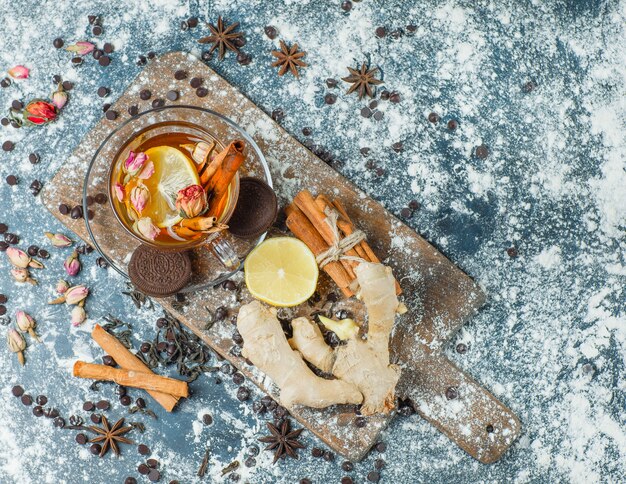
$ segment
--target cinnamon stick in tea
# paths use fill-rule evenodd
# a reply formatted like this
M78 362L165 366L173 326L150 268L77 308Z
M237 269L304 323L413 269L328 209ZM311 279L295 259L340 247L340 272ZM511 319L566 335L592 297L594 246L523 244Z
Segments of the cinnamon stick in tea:
M218 154L214 160L217 164L217 168L215 172L203 186L211 200L210 206L209 215L218 215L215 208L219 206L222 199L227 193L230 184L244 160L243 151L245 146L243 141L239 140L235 140L228 145L225 150Z
M102 326L96 324L92 332L92 337L105 352L112 357L118 364L122 368L139 372L152 373L152 371L137 357L133 354L116 338L101 327ZM166 411L171 412L178 401L178 398L169 394L153 390L148 390L148 392Z
M113 381L119 385L164 393L178 397L188 397L189 393L188 386L186 382L150 373L115 368L105 365L76 361L73 368L73 376L81 378L109 381Z
M302 190L294 199L295 204L311 222L328 245L332 245L335 241L335 236L329 224L325 221L326 215L322 213L316 203L314 198L308 190ZM350 276L352 280L357 279L353 269L353 264L346 260L339 260ZM346 255L358 257L357 252L353 249L346 251Z
M326 251L329 247L317 230L305 215L294 204L290 204L285 210L287 216L286 225L296 237L306 244L309 248L316 256ZM349 287L352 280L342 265L337 262L330 262L324 266L323 270L328 274L339 287L346 297L351 297L354 293Z

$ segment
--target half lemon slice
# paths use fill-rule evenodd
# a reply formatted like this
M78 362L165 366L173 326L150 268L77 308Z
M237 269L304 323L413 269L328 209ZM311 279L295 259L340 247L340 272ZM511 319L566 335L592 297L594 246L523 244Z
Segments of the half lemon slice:
M308 247L298 239L290 237L278 237L267 240L254 249L247 257L244 264L245 278L246 285L253 296L258 299L273 306L288 307L294 306L304 302L311 297L316 289L319 272L315 257Z
M161 228L170 227L182 220L175 206L178 191L190 185L199 184L200 180L193 162L182 152L175 148L167 146L159 146L147 149L145 153L154 164L155 172L148 180L142 180L143 184L147 187L150 193L150 198L141 216L151 217L154 224Z

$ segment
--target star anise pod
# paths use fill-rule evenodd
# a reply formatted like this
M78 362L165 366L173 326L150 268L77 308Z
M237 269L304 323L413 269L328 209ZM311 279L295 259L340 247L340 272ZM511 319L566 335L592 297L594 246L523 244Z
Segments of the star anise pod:
M306 447L297 440L303 429L291 430L289 420L287 418L277 426L267 421L267 426L271 435L257 439L261 442L268 443L264 450L274 450L274 456L273 463L276 463L278 459L283 458L287 455L297 460L296 450Z
M372 69L371 70L364 62L359 69L355 69L348 67L350 74L350 76L341 79L346 82L353 84L348 90L346 94L350 94L358 90L358 94L360 99L364 97L367 93L368 97L373 97L373 91L372 86L380 85L384 82L374 77L374 76L379 69L377 67Z
M290 71L295 77L299 77L298 68L301 67L307 67L307 64L300 59L305 56L306 52L297 50L299 49L297 42L290 47L282 40L280 42L280 50L271 52L273 56L278 59L272 63L272 67L279 67L279 77Z
M224 26L224 22L221 16L218 16L217 26L210 24L208 25L211 35L199 39L198 42L203 44L212 43L213 45L209 51L209 54L213 53L218 48L218 56L221 61L224 57L227 49L239 54L239 49L233 40L240 38L244 34L241 32L233 32L240 24L236 22L226 27Z
M133 426L123 427L124 421L123 417L120 419L111 427L106 417L103 414L102 419L102 427L90 426L89 430L99 435L88 441L91 443L96 443L103 442L99 456L101 457L105 455L110 447L116 455L120 454L118 444L121 443L132 444L132 441L121 436L132 430Z

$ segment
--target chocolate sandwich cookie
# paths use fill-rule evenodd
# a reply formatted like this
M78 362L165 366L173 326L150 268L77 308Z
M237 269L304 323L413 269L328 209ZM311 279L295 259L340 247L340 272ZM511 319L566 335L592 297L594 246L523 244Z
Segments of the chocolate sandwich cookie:
M278 208L276 196L272 188L260 179L248 177L240 179L240 189L237 204L233 214L228 224L230 233L238 237L245 238L252 238L257 237L270 228L276 219Z
M129 277L138 290L149 296L162 297L173 295L183 289L190 280L192 274L190 256L185 252L174 252L157 250L145 245L141 245L133 252L128 268Z

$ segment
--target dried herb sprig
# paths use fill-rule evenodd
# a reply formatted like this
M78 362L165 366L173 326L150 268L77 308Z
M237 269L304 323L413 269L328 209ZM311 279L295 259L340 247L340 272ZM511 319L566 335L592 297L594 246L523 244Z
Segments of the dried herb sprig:
M210 449L211 448L207 447L200 466L197 473L197 476L201 478L205 476L208 466L209 459L210 455Z
M102 327L108 332L113 335L128 349L132 348L132 343L131 339L132 335L132 326L128 323L124 322L117 318L116 318L109 314L103 318L106 322ZM128 329L121 330L124 326Z
M136 289L132 283L128 282L127 285L127 291L122 291L122 294L129 296L136 307L138 309L145 305L150 310L153 306L152 300L147 296L141 292Z

